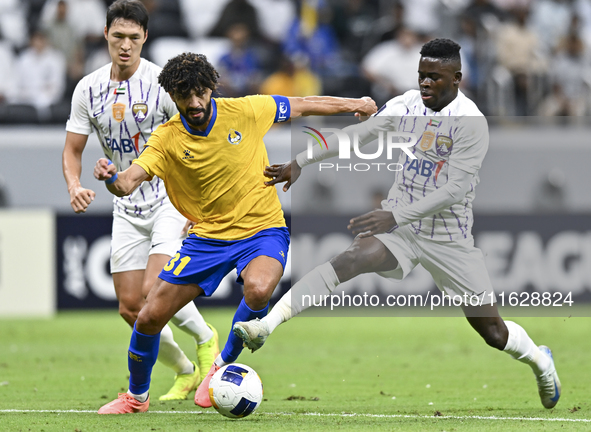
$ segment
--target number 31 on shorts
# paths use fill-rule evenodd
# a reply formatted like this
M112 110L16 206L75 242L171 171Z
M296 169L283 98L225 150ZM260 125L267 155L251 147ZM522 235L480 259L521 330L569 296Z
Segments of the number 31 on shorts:
M190 261L191 257L187 256L184 256L180 261L172 273L176 276L178 276L185 267ZM168 271L172 270L175 266L180 257L180 253L176 253L176 255L165 265L163 269L164 271Z

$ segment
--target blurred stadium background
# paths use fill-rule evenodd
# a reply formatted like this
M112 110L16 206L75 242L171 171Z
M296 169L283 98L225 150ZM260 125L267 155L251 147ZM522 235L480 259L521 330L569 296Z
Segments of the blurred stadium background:
M588 191L588 168L591 157L589 112L591 107L591 0L144 0L150 12L149 37L142 56L162 66L168 58L186 50L205 53L222 74L221 96L238 96L255 93L298 95L322 94L352 97L371 95L379 104L417 85L416 70L421 44L433 37L451 37L462 45L464 77L462 89L490 119L491 141L475 203L477 244L485 250L494 284L502 289L575 291L577 301L591 301L591 195ZM102 154L95 136L91 137L84 154L82 184L98 192L86 216L73 214L60 167L71 94L79 78L110 61L102 32L108 0L0 0L0 241L0 316L51 315L57 310L116 306L108 264L112 204L110 194L92 176L91 167ZM299 182L304 210L314 213L353 215L373 208L385 195L393 179L381 177L361 183L342 177L309 175ZM310 232L294 233L293 244L305 245L318 262L327 260L350 239L343 228L338 242L329 247L320 231L310 228ZM274 127L265 139L272 164L291 158L291 130L289 125ZM210 305L235 304L240 291L228 277ZM432 285L421 273L400 289L427 291ZM290 275L299 279L309 264L292 262L282 288L286 289ZM293 208L289 194L280 193L287 216ZM352 207L343 197L353 192L362 198ZM376 281L376 289L386 289Z

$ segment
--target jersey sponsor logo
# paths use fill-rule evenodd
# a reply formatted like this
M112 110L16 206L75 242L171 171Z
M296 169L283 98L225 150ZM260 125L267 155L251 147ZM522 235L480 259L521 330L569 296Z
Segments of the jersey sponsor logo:
M112 106L112 115L114 119L118 122L120 122L124 119L125 115L125 111L126 107L125 104L121 103L114 103Z
M227 138L228 142L233 145L239 145L242 139L242 134L234 129L229 129L229 132Z
M183 154L185 155L181 158L183 160L188 159L192 159L195 157L191 155L191 151L189 150L184 150Z
M132 110L135 120L139 123L141 123L147 116L148 111L148 107L146 103L142 102L137 102L132 106Z
M120 137L119 141L115 138L105 138L106 147L110 148L113 153L117 151L121 153L122 155L126 153L140 153L139 146L139 139L141 132L138 132L137 134L131 137L131 139L121 138Z
M453 145L453 141L450 137L444 136L438 136L436 142L436 150L438 155L441 156L447 156L451 153Z
M419 144L420 149L425 152L429 150L432 146L432 145L435 140L435 133L430 131L425 131L423 134Z
M445 160L441 160L436 163L426 159L413 159L405 170L410 171L415 171L416 175L420 175L424 177L429 177L434 174L436 180L443 166L446 162ZM410 161L407 157L407 163Z

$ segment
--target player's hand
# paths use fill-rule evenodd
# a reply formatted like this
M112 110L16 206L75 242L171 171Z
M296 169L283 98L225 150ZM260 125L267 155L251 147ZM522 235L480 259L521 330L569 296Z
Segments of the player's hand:
M181 232L181 236L182 238L187 237L188 232L196 223L192 221L187 219L187 220Z
M396 226L396 222L392 212L385 210L375 210L358 217L351 219L348 228L355 235L359 235L359 237L368 237L389 231Z
M358 109L355 115L360 121L366 120L369 116L377 112L377 106L374 100L370 97L365 96L361 98L365 103L362 107Z
M113 163L109 164L109 160L105 158L100 158L97 162L94 169L94 175L97 180L103 181L109 179L117 173L117 168Z
M89 189L84 188L78 185L69 189L70 197L70 203L73 210L77 213L84 213L88 207L90 203L94 200L95 196L95 192Z
M264 183L269 187L278 183L286 182L283 188L283 192L287 192L291 186L299 177L301 173L301 168L295 160L282 164L277 164L265 167L264 176L273 178L272 180Z

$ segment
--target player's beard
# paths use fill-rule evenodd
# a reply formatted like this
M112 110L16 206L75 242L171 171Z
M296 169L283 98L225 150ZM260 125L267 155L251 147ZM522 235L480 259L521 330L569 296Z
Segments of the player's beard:
M212 108L212 104L211 101L205 109L188 109L184 112L179 109L179 110L187 122L191 127L197 128L202 126L207 123L210 117ZM200 112L204 114L201 119L194 119L189 115L192 113L200 113Z

